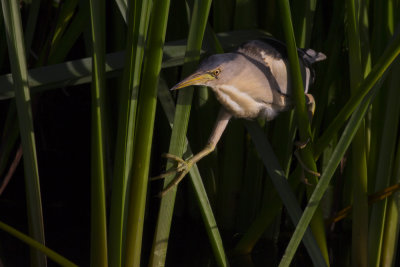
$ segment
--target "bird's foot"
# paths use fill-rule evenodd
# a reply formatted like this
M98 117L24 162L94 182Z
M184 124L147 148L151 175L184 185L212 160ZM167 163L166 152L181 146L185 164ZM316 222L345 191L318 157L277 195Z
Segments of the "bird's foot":
M310 139L309 139L304 142L298 141L295 142L295 144L297 147L297 148L294 153L294 154L297 159L303 170L317 177L320 177L321 175L320 173L312 170L308 168L304 162L303 162L299 153L300 148L301 149L304 149L307 145L309 143ZM302 179L305 184L310 185L310 184L306 178Z
M312 186L312 185L309 181L305 176L304 171L302 171L302 174L300 180L302 183L308 186Z
M170 175L177 174L177 175L158 195L158 197L162 197L168 193L172 188L179 184L179 183L186 175L190 170L192 167L194 163L192 159L184 160L181 158L175 155L167 153L166 153L161 156L177 163L176 167L173 167L164 173L155 177L152 177L150 180L152 181L160 179L164 179L166 177Z
M295 141L294 144L297 148L297 150L300 149L304 149L310 141L310 138L309 138L305 141Z

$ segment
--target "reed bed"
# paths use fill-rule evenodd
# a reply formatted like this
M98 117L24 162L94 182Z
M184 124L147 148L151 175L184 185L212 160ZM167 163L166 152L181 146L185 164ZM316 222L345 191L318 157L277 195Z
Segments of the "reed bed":
M400 162L400 89L400 29L399 0L368 1L362 0L323 1L195 0L185 1L151 0L123 1L20 1L1 0L0 39L0 240L0 263L6 266L115 266L398 266ZM173 173L162 180L149 180L175 166L161 155L166 152L186 159L204 148L221 106L207 87L193 87L174 92L167 90L195 70L201 60L212 54L232 51L243 42L272 36L286 43L293 87L294 108L270 122L232 119L216 150L193 167L185 179L162 198L156 197L176 177ZM312 122L308 119L296 47L312 48L327 55L327 60L314 65L317 77L311 89L317 104ZM307 144L302 150L296 147L297 140ZM322 175L309 174L302 165Z

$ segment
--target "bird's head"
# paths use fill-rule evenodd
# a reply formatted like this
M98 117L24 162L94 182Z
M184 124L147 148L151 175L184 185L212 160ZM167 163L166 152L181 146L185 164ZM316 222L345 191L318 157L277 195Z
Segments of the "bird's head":
M234 53L226 53L224 54L220 54L214 55L206 59L201 63L196 71L192 74L171 88L171 90L175 90L194 85L200 85L212 87L224 82L227 79L235 75L235 72L238 72L240 68L235 64L231 64L237 60L238 55Z

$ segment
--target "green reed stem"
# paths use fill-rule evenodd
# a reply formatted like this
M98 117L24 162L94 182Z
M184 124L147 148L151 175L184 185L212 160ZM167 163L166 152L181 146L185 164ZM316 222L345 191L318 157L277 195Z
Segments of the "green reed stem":
M92 100L91 111L91 118L92 122L91 131L91 217L91 266L108 266L107 243L105 191L105 176L106 172L105 167L105 113L105 64L105 0L90 0L91 27L93 50L93 76L91 96Z
M43 244L45 243L43 219L41 198L39 177L37 161L34 129L33 126L33 120L31 104L31 98L29 90L26 58L23 31L21 23L20 10L18 2L13 1L1 0L5 24L7 41L10 61L13 78L21 140L23 151L26 195L28 214L27 213L30 234L34 239ZM36 250L31 250L31 260L32 266L46 266L46 257L43 253Z
M183 76L187 76L193 71L197 64L199 59L201 46L211 4L211 0L203 1L196 0L194 4L186 50L185 61L182 73ZM153 243L149 266L163 266L165 263L166 254L175 200L176 187L168 192L161 200L161 204L157 222L156 231ZM170 144L169 153L179 156L181 157L186 148L186 134L190 111L193 92L193 88L185 88L179 92ZM165 178L164 186L167 186L170 181L174 178L174 175ZM167 169L171 168L173 164L167 163Z
M293 96L295 104L295 109L300 138L303 141L312 140L310 123L305 103L304 88L299 63L292 22L289 1L279 1L282 16L286 42L290 64L291 76L293 88ZM328 266L329 266L329 258L326 239L324 223L320 210L318 210L311 224L311 228L315 236L315 237ZM313 155L312 147L308 145L303 149L301 151L301 158L308 168L313 171L317 171L316 164ZM318 180L315 176L309 174L311 184L317 184ZM313 190L312 188L307 188L307 194L309 198Z
M151 150L155 115L157 99L157 93L158 83L162 60L164 43L167 24L170 0L156 0L153 4L153 8L150 21L149 32L149 36L147 42L147 55L144 62L143 79L139 94L138 113L137 117L135 142L132 171L133 173L130 184L129 209L127 224L125 263L126 266L140 266L141 248L147 189Z
M135 7L131 2L128 12L128 31L125 67L123 68L122 89L119 98L119 104L118 123L113 181L112 186L112 192L110 216L109 246L110 252L110 266L121 266L123 254L123 235L126 205L127 184L132 170L132 159L133 155L137 109L138 94L144 53L145 40L147 32L150 15L150 0L136 1Z

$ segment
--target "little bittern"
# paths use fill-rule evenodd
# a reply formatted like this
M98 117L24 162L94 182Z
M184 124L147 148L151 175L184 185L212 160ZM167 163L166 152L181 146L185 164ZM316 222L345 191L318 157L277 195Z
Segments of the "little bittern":
M293 107L291 96L292 90L289 69L289 64L285 45L275 39L269 38L262 41L258 40L249 41L238 48L235 52L214 55L203 61L194 73L174 86L171 90L175 90L194 85L208 86L213 90L218 100L222 105L214 128L206 146L202 151L185 161L173 155L166 154L167 158L177 161L178 165L174 172L179 174L167 187L161 194L161 196L178 183L189 171L192 165L214 150L231 117L251 119L261 116L267 120L272 120L281 112ZM307 102L313 104L313 97L307 93L310 85L314 80L314 72L311 65L326 58L325 54L309 49L298 49L298 53ZM171 173L168 172L160 177Z

